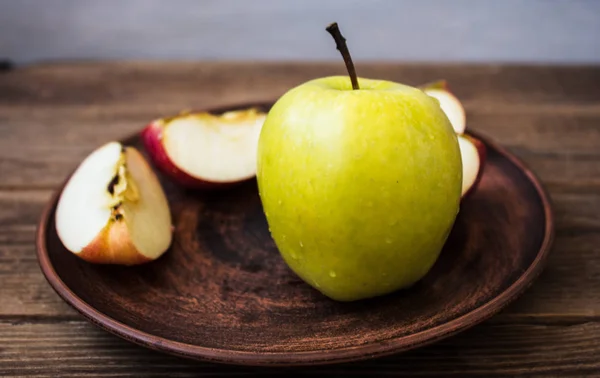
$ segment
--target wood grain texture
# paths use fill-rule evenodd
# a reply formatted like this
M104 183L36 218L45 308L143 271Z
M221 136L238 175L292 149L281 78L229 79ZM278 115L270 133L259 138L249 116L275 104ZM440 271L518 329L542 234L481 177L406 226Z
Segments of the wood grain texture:
M0 322L0 376L74 377L93 376L109 377L118 376L154 377L165 376L188 377L244 377L249 376L272 377L284 376L387 377L393 376L412 377L513 377L517 376L540 377L568 377L597 376L600 369L600 324L588 323L565 326L545 325L498 325L486 323L452 338L424 348L375 360L324 367L286 368L273 368L265 369L222 365L184 360L143 349L97 329L82 321L52 322L39 320L32 322Z
M291 87L318 76L347 74L342 63L230 63L226 62L182 63L117 62L113 63L71 63L40 65L15 70L0 76L0 103L15 105L45 105L100 106L138 104L211 107L223 102L251 102L282 93ZM484 104L537 105L550 104L564 106L598 105L599 94L592 89L600 80L600 74L595 67L553 67L486 65L463 65L393 64L361 63L357 68L361 77L381 78L416 85L440 78L447 79L455 92L467 104L473 103Z
M39 217L44 204L51 198L52 192L48 190L37 190L4 191L0 191L0 207L2 210L0 213L0 244L2 247L14 244L30 244L34 239L34 235L36 226L35 219Z
M35 224L44 204L64 176L99 143L138 131L148 120L184 109L274 98L291 86L316 76L344 73L343 64L135 63L81 63L45 65L0 72L0 282L0 319L19 332L0 348L0 375L101 375L155 375L210 376L249 375L254 372L213 365L195 364L145 351L106 334L86 323L54 294L45 281L33 257ZM598 339L600 268L600 151L597 147L600 129L600 69L596 67L568 67L362 64L358 68L360 75L384 78L415 84L445 77L466 107L469 126L499 142L525 161L547 184L555 209L557 231L555 245L544 272L526 294L498 316L465 334L409 354L362 364L360 369L335 367L317 370L330 375L368 374L395 375L514 376L518 374L548 376L599 376L598 353L585 338ZM61 356L48 349L55 345ZM96 353L103 357L89 358Z

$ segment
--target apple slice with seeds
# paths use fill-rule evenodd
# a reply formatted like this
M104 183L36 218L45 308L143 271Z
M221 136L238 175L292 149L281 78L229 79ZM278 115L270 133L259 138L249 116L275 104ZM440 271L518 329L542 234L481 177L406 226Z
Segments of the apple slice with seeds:
M464 134L466 127L466 118L465 111L461 103L458 99L449 89L446 81L443 80L438 81L426 84L420 87L428 95L438 100L442 109L450 121L456 133L460 135Z
M172 238L172 224L170 211L166 196L156 176L142 155L134 147L126 147L117 142L110 142L91 153L78 167L68 181L59 199L55 216L57 233L64 247L82 259L92 263L130 265L140 264L157 259L169 248Z
M207 112L184 114L171 118L155 120L142 131L143 142L153 162L160 170L185 187L210 189L233 185L253 178L256 174L256 161L258 141L261 129L266 117L264 112L253 108L244 110L231 111L216 115Z

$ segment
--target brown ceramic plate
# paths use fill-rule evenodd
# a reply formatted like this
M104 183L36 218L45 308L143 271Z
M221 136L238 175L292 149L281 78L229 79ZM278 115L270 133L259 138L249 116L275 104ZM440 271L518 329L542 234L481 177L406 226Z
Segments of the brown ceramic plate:
M418 347L460 332L492 316L522 293L539 274L548 254L553 235L552 215L548 197L532 172L504 149L482 138L488 150L488 158L480 185L464 203L451 235L438 261L428 275L414 287L384 297L352 303L337 303L325 297L305 284L286 267L270 237L254 180L224 192L208 194L183 190L160 176L171 205L176 228L174 242L170 250L157 261L136 267L102 266L88 264L67 251L56 236L54 216L58 192L42 215L37 237L38 258L46 278L59 295L94 324L125 339L149 348L185 357L228 363L256 365L299 365L331 363L377 357ZM138 135L123 141L143 150Z

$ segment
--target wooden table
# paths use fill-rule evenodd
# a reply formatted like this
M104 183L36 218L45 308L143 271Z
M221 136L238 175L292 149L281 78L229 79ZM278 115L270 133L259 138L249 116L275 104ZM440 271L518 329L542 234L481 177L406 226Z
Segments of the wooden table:
M464 333L431 346L392 357L351 364L302 369L258 369L193 362L145 350L95 328L59 299L42 276L35 257L34 234L40 211L56 187L84 156L101 143L139 130L148 120L184 109L276 98L290 87L317 76L343 73L342 64L92 63L43 65L0 71L0 301L0 376L14 375L65 376L166 376L237 376L259 373L264 376L283 372L336 375L495 376L536 375L565 376L600 375L600 67L566 67L358 64L357 70L361 76L391 79L415 85L445 77L466 107L468 126L498 141L523 159L541 178L553 199L556 222L556 240L545 272L523 296L502 313Z

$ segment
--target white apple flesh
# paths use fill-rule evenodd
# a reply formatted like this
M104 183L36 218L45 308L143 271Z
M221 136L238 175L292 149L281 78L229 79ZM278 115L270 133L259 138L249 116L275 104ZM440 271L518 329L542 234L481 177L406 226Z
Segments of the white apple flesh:
M232 185L256 177L256 156L259 136L266 114L253 108L244 110L231 111L218 115L207 113L199 113L187 114L168 119L155 120L143 130L142 136L145 146L155 165L174 180L185 187L196 188L215 188Z
M117 142L110 142L91 153L77 168L65 186L58 203L55 217L58 236L65 247L79 257L91 263L129 265L135 265L155 260L168 250L172 239L172 226L170 210L167 199L157 178L144 158L135 148L125 147Z
M421 87L426 94L438 100L439 104L451 123L456 133L460 135L464 134L466 127L466 117L464 108L458 98L449 90L445 81L438 81L440 82L431 83Z
M484 144L480 140L468 135L458 135L458 139L461 155L463 169L462 188L461 196L463 199L474 190L482 177L484 164L486 159L486 149Z

